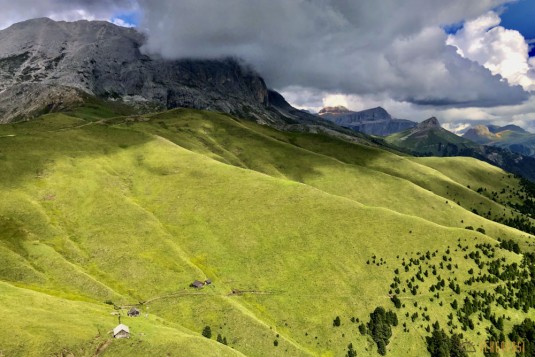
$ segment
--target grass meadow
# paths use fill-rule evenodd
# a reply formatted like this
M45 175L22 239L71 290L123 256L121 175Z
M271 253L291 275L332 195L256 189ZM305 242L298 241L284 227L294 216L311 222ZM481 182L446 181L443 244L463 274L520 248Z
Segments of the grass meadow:
M479 244L497 245L499 238L518 242L523 251L532 251L532 236L472 213L472 208L510 218L518 213L501 201L515 202L520 181L497 168L470 158L415 158L392 153L370 145L353 144L318 135L282 132L221 114L181 109L157 114L135 115L94 106L63 114L48 114L34 121L0 126L0 281L0 350L5 356L22 355L130 356L134 355L249 356L344 356L351 342L360 357L379 355L370 336L359 333L358 327L378 305L397 312L399 320L387 347L387 356L426 355L426 327L437 320L446 328L453 300L462 300L467 294L468 269L484 274L486 270L464 256ZM390 299L391 282L396 275L405 283L417 272L415 265L403 271L404 263L427 252L436 253L421 266L461 285L460 295L447 289L436 299L428 289L439 279L433 274L419 283L418 293L404 292L397 294L406 307L396 309ZM485 340L489 322L481 319L472 330L462 331L458 322L452 330L477 343ZM505 331L534 313L493 307L497 314L506 314ZM118 324L117 312L133 333L129 340L113 340L108 332ZM498 248L495 255L509 262L520 262L523 256ZM213 284L196 291L188 286L195 280L211 279ZM125 315L131 305L140 307L142 317L130 318ZM479 291L492 291L496 286L482 283L469 287ZM438 267L445 254L453 267ZM200 334L209 325L213 335L209 340ZM485 192L500 191L500 199L494 199ZM464 227L484 228L485 235ZM226 339L227 345L215 341L218 334ZM334 328L333 321L338 315L342 325Z

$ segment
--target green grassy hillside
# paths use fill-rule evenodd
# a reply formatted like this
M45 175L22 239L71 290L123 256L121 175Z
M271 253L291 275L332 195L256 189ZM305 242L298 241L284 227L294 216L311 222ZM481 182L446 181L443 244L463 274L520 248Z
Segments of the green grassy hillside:
M343 356L351 342L358 355L377 355L378 348L370 334L359 332L377 306L396 312L399 323L393 329L386 350L389 356L424 355L432 323L438 321L448 334L461 333L476 345L488 338L494 316L508 315L501 329L506 333L534 313L523 292L529 284L531 262L523 255L499 247L499 240L516 242L523 253L532 251L530 234L495 222L470 211L475 207L511 218L519 214L509 203L521 202L519 180L492 166L469 159L417 159L317 135L282 132L219 114L184 109L146 116L115 117L108 107L102 116L98 105L64 114L50 114L31 122L0 126L0 256L4 262L0 268L2 310L0 351L6 355L103 355L175 355L179 350L188 355L304 356L309 355ZM487 292L495 294L495 300L488 303L489 311L465 313L463 299L480 299ZM133 334L129 340L113 340L108 332L118 324L118 312ZM214 283L197 291L188 286L195 280L211 279ZM127 310L135 305L143 312L140 318L125 317ZM480 187L500 192L500 199L476 189ZM520 297L510 306L513 282ZM503 276L495 271L513 269L519 274ZM207 325L211 330L211 340L200 335ZM402 301L398 310L390 299L395 295Z

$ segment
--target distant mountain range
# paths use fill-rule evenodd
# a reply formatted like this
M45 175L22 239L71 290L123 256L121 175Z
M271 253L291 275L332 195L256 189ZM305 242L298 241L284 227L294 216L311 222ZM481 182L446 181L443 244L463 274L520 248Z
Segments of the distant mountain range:
M411 128L415 127L418 123L404 119L394 119L384 108L379 107L357 112L351 111L343 106L337 106L333 107L326 107L320 110L318 115L323 118L333 122L341 126L370 135L381 136L385 136Z
M349 110L343 106L321 108L317 116L346 128L369 135L382 136L386 144L418 156L464 156L477 158L529 179L535 181L535 135L515 125L500 126L477 126L468 130L463 136L459 136L441 127L437 118L433 117L419 123L404 119L394 119L383 107L378 107L356 112Z
M480 125L470 128L463 136L463 137L479 144L495 146L508 149L519 154L530 156L535 156L535 134L530 133L519 126L513 125L509 125L501 127L493 125Z
M461 137L441 127L439 121L433 117L419 124L414 128L390 135L385 138L386 142L401 149L405 149L416 155L429 156L460 156L473 157L487 162L502 168L507 171L520 175L535 181L535 158L515 152L506 147L502 147L490 145L483 145L468 139L471 136L470 131ZM530 134L515 126L514 130L521 130L525 133ZM512 126L508 126L508 132ZM489 129L489 133L494 135Z

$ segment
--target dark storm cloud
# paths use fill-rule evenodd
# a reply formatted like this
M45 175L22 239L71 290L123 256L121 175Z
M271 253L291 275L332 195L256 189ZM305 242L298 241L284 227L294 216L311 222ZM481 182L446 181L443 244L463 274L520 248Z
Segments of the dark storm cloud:
M440 27L479 15L507 1L482 0L478 1L408 0L403 2L395 0L361 0L357 1L339 0L225 0L139 0L144 14L143 26L149 34L146 50L170 58L192 57L196 58L238 56L254 66L267 80L270 86L281 89L291 86L352 94L383 93L397 100L437 106L489 106L519 103L528 97L520 87L512 87L480 65L460 57L452 47L446 45L446 35Z
M23 0L13 1L1 0L0 26L33 17L48 16L56 19L73 20L81 18L96 19L109 19L121 12L138 11L142 17L141 29L149 34L145 51L169 58L217 58L227 56L239 57L251 65L266 78L268 85L277 89L302 88L310 93L335 92L359 95L379 95L402 101L431 106L490 106L520 103L528 97L520 87L512 86L480 65L460 56L453 47L445 45L447 36L441 27L478 16L509 0L449 0L232 0Z

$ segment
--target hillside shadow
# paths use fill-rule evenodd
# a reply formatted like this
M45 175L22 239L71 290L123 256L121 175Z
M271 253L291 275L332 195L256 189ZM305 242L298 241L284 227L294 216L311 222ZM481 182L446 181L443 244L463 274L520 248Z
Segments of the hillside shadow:
M35 121L10 124L0 126L0 187L14 188L28 181L39 180L46 177L48 169L59 159L71 158L75 160L81 158L112 155L133 146L142 145L153 139L150 135L126 129L121 129L100 123L88 123L72 117L72 122L62 117L63 123L58 123L57 116L52 115L36 119Z
M303 149L311 151L317 154L327 156L346 164L351 164L365 166L369 166L374 162L389 155L404 154L387 147L375 147L369 145L379 145L375 143L368 144L368 142L356 143L349 142L322 134L294 134L290 140L291 144Z
M271 128L262 126L252 122L239 119L223 114L192 110L180 110L154 116L148 126L144 122L143 127L138 129L163 137L176 144L189 150L203 155L207 155L223 163L233 166L251 170L275 177L282 177L299 182L305 182L306 178L319 176L323 174L313 162L321 158L313 153L301 149L290 143L286 136L292 133L281 132ZM320 162L321 167L326 163Z

